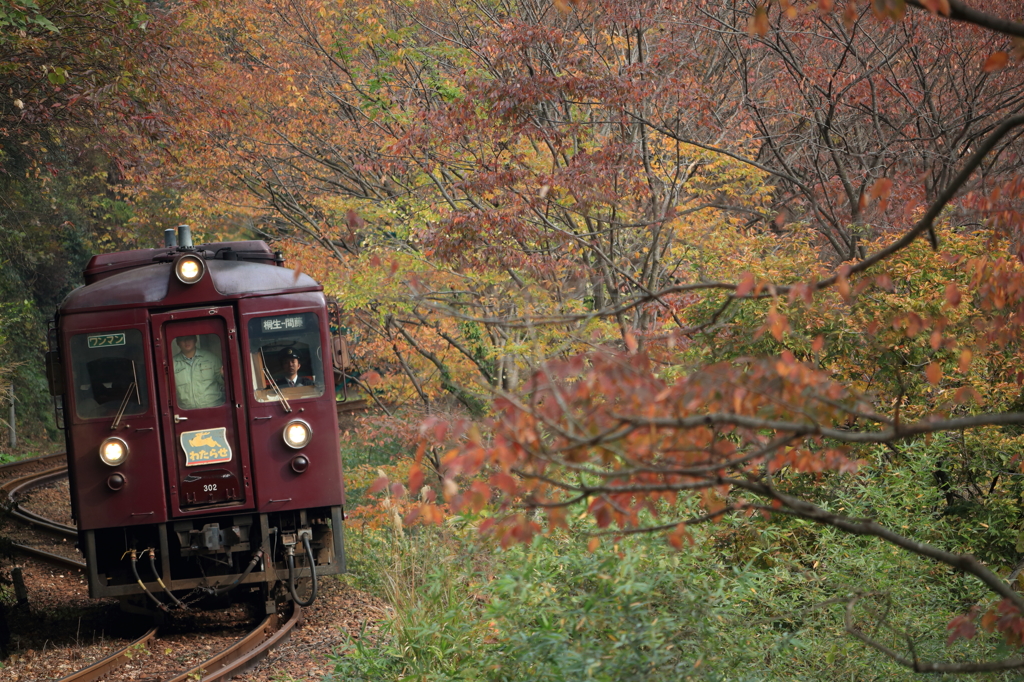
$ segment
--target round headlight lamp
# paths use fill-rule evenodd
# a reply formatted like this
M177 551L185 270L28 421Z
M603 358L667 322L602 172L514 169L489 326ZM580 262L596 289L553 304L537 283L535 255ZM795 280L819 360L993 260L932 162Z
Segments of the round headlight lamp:
M110 437L103 441L99 449L99 453L101 461L110 466L117 466L121 464L126 460L129 450L127 443L122 439L115 437Z
M198 256L192 255L182 257L178 260L175 266L175 274L180 281L186 284L194 284L202 278L206 268L204 260Z
M304 447L310 442L312 435L311 427L305 421L299 420L295 420L288 423L285 428L283 434L283 439L286 445L294 449L299 449Z

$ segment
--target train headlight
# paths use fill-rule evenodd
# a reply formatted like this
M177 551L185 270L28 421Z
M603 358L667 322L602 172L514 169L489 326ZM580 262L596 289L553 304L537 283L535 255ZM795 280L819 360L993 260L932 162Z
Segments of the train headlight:
M117 466L123 463L127 458L129 451L127 443L122 439L115 437L110 437L103 441L99 448L100 459L106 464L110 466Z
M201 279L206 269L204 260L202 258L192 255L181 257L175 266L175 272L178 279L185 284L193 284Z
M299 449L304 447L310 442L312 435L311 427L305 422L301 420L294 420L286 425L283 434L283 438L286 445L294 449Z

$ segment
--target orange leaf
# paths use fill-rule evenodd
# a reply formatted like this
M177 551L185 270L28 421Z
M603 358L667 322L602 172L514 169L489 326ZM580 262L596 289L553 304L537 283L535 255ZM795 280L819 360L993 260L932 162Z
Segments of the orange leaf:
M739 284L736 289L735 296L740 297L745 296L753 290L755 282L754 275L748 271L742 277Z
M948 0L923 0L923 4L931 13L936 14L942 13L945 16L949 16L951 12L950 6Z
M982 67L984 72L989 73L1003 69L1007 65L1009 58L1009 54L1003 51L998 51L989 56Z
M858 13L854 2L848 2L844 11L843 16L844 25L848 28L852 28L858 19Z
M837 278L836 283L837 289L845 301L849 303L851 299L851 289L849 282L844 273L840 273Z
M964 349L961 353L959 360L959 368L961 373L966 372L969 368L972 361L973 355L972 351L969 349Z
M867 193L870 199L880 199L879 208L884 211L887 207L893 184L891 179L887 178L880 178L872 184Z
M755 33L760 36L766 35L770 27L765 5L758 5L753 15L750 19L748 25L748 33Z
M946 303L951 307L957 307L961 301L961 295L956 285L952 283L946 285L945 296Z
M410 491L418 492L423 485L425 477L421 467L414 465L410 470L408 483Z
M994 611L990 610L983 615L981 619L981 627L987 632L991 632L995 629L995 624L998 619L998 614Z
M370 487L367 492L369 494L374 494L383 490L387 487L389 483L389 479L386 477L378 477L373 483Z
M790 326L787 318L779 313L773 308L767 316L767 324L773 337L778 341L781 342L785 332L789 330Z
M925 371L929 383L937 386L942 376L941 366L936 362L930 362Z
M601 543L600 539L596 537L592 537L589 541L587 546L589 552L593 552L597 550Z

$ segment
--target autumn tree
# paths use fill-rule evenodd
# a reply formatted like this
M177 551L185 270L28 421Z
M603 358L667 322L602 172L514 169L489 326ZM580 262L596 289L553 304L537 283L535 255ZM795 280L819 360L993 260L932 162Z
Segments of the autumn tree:
M875 537L975 576L1002 601L981 625L1015 633L1024 600L979 559L923 544L867 519L847 518L792 485L813 475L852 471L871 444L897 451L909 440L962 432L987 434L1024 423L1015 405L1024 368L1020 352L1019 181L1022 82L1010 36L1024 37L1011 3L993 3L981 14L957 2L790 3L700 2L351 2L261 0L179 8L191 28L174 48L195 66L165 83L165 116L175 124L139 169L139 179L180 188L183 211L211 231L229 214L285 247L336 295L358 323L364 367L386 376L379 389L392 401L459 404L470 413L494 415L485 430L433 420L424 431L450 454L431 459L425 445L408 488L441 479L432 503L411 507L409 521L498 506L485 528L505 542L523 541L583 506L609 535L660 530L682 547L689 526L733 514L788 515ZM850 632L917 670L971 671L1020 666L1019 659L965 664L920 662L857 624L863 595L850 599ZM696 516L678 516L688 499L700 500ZM953 635L970 635L970 618L954 622Z

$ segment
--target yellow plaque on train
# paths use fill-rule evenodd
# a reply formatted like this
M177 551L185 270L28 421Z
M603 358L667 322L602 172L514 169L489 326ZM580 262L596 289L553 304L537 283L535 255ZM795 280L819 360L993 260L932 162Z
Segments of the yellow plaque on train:
M184 432L180 434L180 442L186 457L186 466L193 466L227 462L232 459L232 452L226 436L226 427Z

